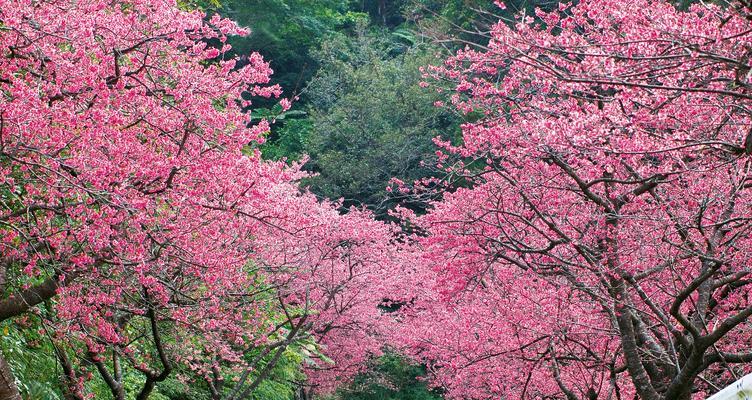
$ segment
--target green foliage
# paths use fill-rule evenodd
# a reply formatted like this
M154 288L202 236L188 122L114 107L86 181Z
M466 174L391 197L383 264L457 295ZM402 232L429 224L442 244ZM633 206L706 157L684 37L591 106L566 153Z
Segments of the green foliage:
M309 50L317 46L322 39L332 33L354 27L357 21L368 20L368 15L354 11L350 0L224 0L220 13L237 21L242 25L251 27L252 33L249 37L232 38L230 42L238 54L247 54L252 51L258 51L270 62L274 72L272 79L283 86L288 96L299 91L317 69L316 63L309 55Z
M307 119L289 119L277 129L274 132L269 145L265 145L262 149L264 156L268 159L278 160L285 158L293 160L299 160L304 153L308 144L309 137L313 128L313 121Z
M203 382L198 381L194 381L187 385L175 377L177 373L184 374L188 373L188 371L179 370L163 382L161 382L157 385L156 392L151 395L149 399L172 400L210 400L209 390ZM141 384L143 383L139 378L138 383Z
M332 400L441 400L440 394L429 389L422 379L426 374L425 368L411 363L406 359L394 353L387 353L379 358L368 372L358 375L349 387L341 389L334 395Z
M400 25L405 22L403 14L403 9L409 4L411 0L360 0L358 3L362 10L370 15L371 19L374 24L390 28L393 28Z
M334 35L313 53L321 67L307 89L309 97L317 99L309 105L310 123L286 127L280 131L276 143L281 147L296 150L300 148L312 158L306 166L318 175L307 181L314 193L334 199L344 198L344 206L366 204L381 215L396 201L384 190L393 176L408 182L435 174L433 156L435 148L431 138L456 135L461 119L449 111L433 106L441 95L419 86L421 78L420 68L435 61L433 54L425 49L410 46L409 31L400 31L396 34L378 30L367 31L362 26L354 37L342 34Z
M421 33L431 40L439 40L451 50L457 47L463 47L467 43L485 44L488 40L486 33L495 22L499 21L497 15L501 10L495 5L493 0L412 0L406 8L405 13Z
M522 12L528 15L535 16L535 9L540 8L547 11L555 10L558 6L559 0L503 0L506 8L502 9L495 4L494 0L412 0L405 8L404 13L415 26L418 31L430 41L440 42L443 47L450 52L469 45L484 45L488 43L489 37L488 33L493 26L501 20L511 22L517 14Z
M302 372L301 367L304 356L299 345L288 346L283 352L282 355L272 370L267 379L263 380L256 390L252 393L252 399L259 400L290 400L294 399L297 388L297 383L302 382L305 378ZM271 359L270 355L261 366L262 367Z
M24 399L34 400L38 399L51 400L63 399L63 395L57 383L57 378L61 373L56 360L53 347L40 332L41 326L36 322L36 318L27 317L14 322L7 321L0 325L0 344L2 351L14 374Z
M220 0L177 0L178 6L184 9L189 10L197 9L206 11L217 10L221 5Z

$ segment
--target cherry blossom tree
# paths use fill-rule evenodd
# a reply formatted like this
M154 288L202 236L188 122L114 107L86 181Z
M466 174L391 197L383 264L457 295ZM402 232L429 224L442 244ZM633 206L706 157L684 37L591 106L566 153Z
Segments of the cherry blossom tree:
M359 349L350 353L350 360L335 355L332 370L345 371L378 347L370 335L377 334L379 292L365 289L385 267L390 229L358 211L341 217L332 204L318 202L313 195L300 192L295 183L302 175L297 165L261 161L257 147L270 125L265 121L249 126L251 98L280 96L279 87L268 85L270 69L257 53L238 58L228 57L227 35L247 33L231 21L181 9L171 0L115 2L98 0L0 1L0 259L0 321L30 315L40 318L62 367L64 384L71 399L87 398L85 382L93 372L106 384L115 400L131 396L144 400L179 366L207 382L213 398L244 396L263 380L289 344L309 338L322 342L316 355L341 352L340 346ZM0 398L20 399L8 362L0 356ZM126 393L123 375L125 370L140 374L143 385L134 393Z
M316 208L310 206L313 195L301 197L303 201L294 209L304 209L302 218L308 219L299 231L286 235L269 235L258 255L267 270L274 271L273 278L285 303L302 311L296 321L303 320L306 325L304 331L311 335L321 347L321 354L312 354L307 370L309 394L329 392L364 368L371 357L379 355L393 325L392 317L381 312L380 307L399 279L404 253L409 250L394 240L398 234L394 227L375 220L372 214L352 208L344 216L337 213L342 204Z
M683 399L704 398L749 371L752 305L750 297L750 261L752 129L750 65L752 50L752 4L743 0L722 6L701 2L681 11L660 0L587 0L496 24L487 48L462 50L440 67L427 69L427 85L453 83L452 105L464 112L482 113L481 121L463 126L464 138L460 146L438 141L452 173L470 182L470 187L447 193L426 216L402 215L421 232L413 237L422 249L421 268L410 274L415 289L396 340L431 367L437 385L445 386L451 398Z

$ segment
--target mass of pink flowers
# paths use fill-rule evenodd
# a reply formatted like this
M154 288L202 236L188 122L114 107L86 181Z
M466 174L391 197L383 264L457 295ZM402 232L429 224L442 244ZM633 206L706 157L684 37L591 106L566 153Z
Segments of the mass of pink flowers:
M448 175L464 182L458 190L449 185L425 215L398 209L399 223L378 222L365 210L338 211L340 204L321 200L299 187L300 165L262 160L259 149L270 122L250 123L254 99L281 97L280 87L269 84L272 71L259 54L232 57L226 36L249 33L229 20L182 9L172 0L0 0L0 321L35 315L54 346L70 398L87 399L86 380L103 379L115 399L146 399L158 384L179 370L186 380L202 380L214 398L245 398L265 377L285 348L296 342L309 341L306 384L323 393L350 379L388 346L427 366L431 383L451 399L701 399L734 381L752 366L752 270L752 5L744 0L725 5L697 2L684 11L659 0L586 0L496 23L487 46L459 51L442 65L425 68L425 87L453 85L444 106L483 117L464 126L461 144L435 140ZM126 393L121 369L138 371L145 381L136 393ZM14 384L0 384L0 398L21 399ZM7 376L8 363L0 356L0 375ZM384 312L384 303L400 304L397 311Z
M333 206L297 189L296 181L303 176L296 165L262 161L257 147L270 125L265 121L249 126L248 97L279 97L280 87L268 85L271 68L257 53L240 58L228 57L227 35L248 33L229 20L181 10L172 0L114 2L97 0L15 1L0 2L0 165L2 284L6 290L1 306L3 319L40 312L36 305L46 303L45 328L58 346L75 349L81 359L62 359L73 396L85 397L77 363L93 363L117 399L125 396L118 365L126 365L143 373L146 383L138 396L144 398L180 364L204 379L217 394L233 382L222 382L221 372L251 369L246 352L265 347L271 355L305 333L316 338L332 359L321 363L310 379L326 387L328 376L353 374L368 355L379 353L379 287L387 284L392 230L359 210L343 216ZM273 307L283 319L270 318Z
M667 2L648 0L627 1L593 0L562 4L556 10L497 23L487 48L460 51L442 66L426 69L425 86L454 83L451 105L463 112L483 112L481 122L465 124L460 145L439 141L447 164L471 185L446 194L426 216L405 216L421 233L414 238L421 250L423 270L417 274L415 306L405 312L400 339L405 350L429 365L438 385L447 389L449 398L685 399L706 397L750 371L752 356L750 279L752 211L752 80L750 76L752 49L752 8L745 1L722 6L701 2L682 12Z

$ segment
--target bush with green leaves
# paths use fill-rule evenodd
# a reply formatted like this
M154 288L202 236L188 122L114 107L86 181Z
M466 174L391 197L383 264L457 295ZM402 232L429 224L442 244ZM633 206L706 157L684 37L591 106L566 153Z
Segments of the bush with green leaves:
M368 371L357 376L349 386L342 388L333 396L331 400L441 400L441 395L438 391L430 389L427 384L422 378L426 376L425 367L414 363L407 359L393 352L388 352L376 360Z
M299 91L316 71L318 67L315 60L309 56L309 50L318 46L321 40L327 36L336 32L351 29L359 21L368 20L368 14L357 11L351 0L224 0L219 10L221 14L251 28L251 36L231 38L230 42L237 54L247 54L251 51L257 51L269 61L274 71L272 79L283 87L287 96L291 96Z
M333 35L312 54L322 67L307 87L307 96L316 100L308 104L306 120L288 120L274 135L266 156L278 157L285 155L296 158L305 153L311 157L306 167L317 175L306 181L312 191L321 196L334 199L343 198L345 207L366 205L381 216L398 200L386 190L391 178L397 178L407 182L433 176L435 163L433 138L439 136L447 137L455 134L462 119L456 115L433 104L440 99L440 94L420 87L421 73L419 68L437 61L431 49L413 45L414 37L404 30L392 32L361 27L354 36L339 34Z

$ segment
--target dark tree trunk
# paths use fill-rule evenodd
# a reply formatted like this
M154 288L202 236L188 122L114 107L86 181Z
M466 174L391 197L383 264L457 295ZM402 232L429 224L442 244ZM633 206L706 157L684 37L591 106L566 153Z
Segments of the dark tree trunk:
M21 400L21 397L9 364L7 362L4 357L0 353L0 400Z

